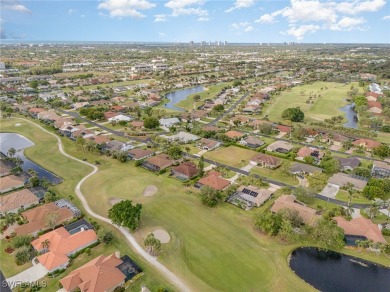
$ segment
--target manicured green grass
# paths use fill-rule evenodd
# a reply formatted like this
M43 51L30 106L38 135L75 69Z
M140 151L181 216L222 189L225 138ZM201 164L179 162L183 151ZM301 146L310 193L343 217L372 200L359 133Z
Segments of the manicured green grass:
M369 204L372 202L366 198L361 194L355 193L353 199L352 198L352 203L356 203ZM337 199L343 201L348 202L348 192L343 190L341 190L337 193L336 198Z
M390 143L390 133L379 132L377 137L374 139L376 140L383 143Z
M298 184L298 180L293 176L289 175L284 172L279 168L272 170L267 168L259 167L255 166L257 167L252 168L251 173L257 174L268 178L282 182L290 185L294 185L294 186Z
M290 90L282 92L280 96L274 96L270 106L267 110L269 119L272 121L284 121L281 117L282 112L287 108L296 107L300 107L305 114L305 121L321 121L339 115L346 115L338 109L346 104L345 98L347 98L347 92L349 91L352 84L363 93L362 88L358 87L357 83L353 83L346 85L341 83L327 82L316 82L312 84L299 86L295 87ZM313 104L307 104L306 101L309 97L312 91L312 96L316 95L316 97Z
M214 99L221 89L232 84L231 82L225 82L227 83L223 83L206 87L204 92L197 93L189 95L186 99L182 100L176 104L174 105L181 108L182 108L186 110L190 110L195 109L201 105L204 104L204 100L209 98L210 99ZM200 101L199 101L195 103L193 99L194 95L200 95Z
M5 253L5 249L9 246L11 246L11 240L2 239L0 242L0 269L3 273L6 278L17 274L32 266L32 265L31 261L19 266L15 264L15 255L17 251L16 249L12 254Z
M250 159L258 153L255 151L246 149L234 146L227 147L221 147L217 149L210 152L206 152L203 157L225 164L231 166L240 168L248 164Z
M79 163L64 156L59 153L56 139L34 126L25 121L17 119L0 120L1 132L15 132L23 135L37 144L25 150L26 156L33 161L63 178L64 182L52 188L56 191L63 197L68 199L83 211L84 209L77 198L74 194L76 183L92 170L89 166ZM131 290L140 291L140 285L145 283L151 290L157 290L158 287L163 286L167 287L171 290L172 286L167 281L159 272L152 268L136 253L132 249L128 243L116 229L104 223L100 222L105 229L113 231L117 239L112 247L102 250L103 254L109 254L114 248L120 250L123 254L127 254L137 262L145 271L145 275L132 286ZM81 159L86 159L92 163L99 161L102 167L106 167L116 161L111 158L90 153L84 153L77 150L74 142L66 138L61 138L66 152ZM21 271L16 265L12 266L14 261L10 261L8 257L3 256L4 247L1 241L0 265L0 269L8 276ZM21 126L14 126L17 122ZM47 288L46 291L54 291Z
M170 234L172 238L171 242L164 245L160 260L182 278L196 291L281 291L311 290L306 284L300 280L289 270L286 259L291 246L278 244L268 237L260 234L254 230L251 215L228 204L224 204L217 208L211 209L201 204L196 194L188 194L181 183L164 175L157 175L140 168L133 167L132 163L120 164L115 162L112 166L104 165L99 173L87 180L82 190L87 196L92 208L101 214L106 215L109 208L108 200L113 197L130 199L135 202L144 204L140 228L135 234L138 240L142 241L147 233L158 227L166 229ZM142 196L143 189L149 185L155 185L159 191L152 197L147 198Z

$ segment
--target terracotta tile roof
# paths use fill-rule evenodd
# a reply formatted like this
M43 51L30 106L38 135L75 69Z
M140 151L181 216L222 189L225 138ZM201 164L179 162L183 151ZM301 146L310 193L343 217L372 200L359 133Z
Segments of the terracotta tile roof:
M280 132L287 133L291 132L292 128L288 126L281 125L277 125L276 127Z
M133 121L129 124L131 124L131 126L136 127L143 127L144 126L144 122L142 121Z
M24 185L24 181L22 177L17 176L13 175L7 175L9 176L1 177L0 180L0 192L4 192L7 191L12 188L18 188Z
M368 139L359 139L351 143L358 146L360 145L365 147L371 149L375 148L381 145L381 143L379 142Z
M210 125L208 125L202 128L204 129L201 130L208 132L217 132L222 131L222 129L218 127Z
M199 173L199 170L193 162L187 161L188 162L184 162L177 166L172 168L173 171L183 174L188 177L191 178L195 176Z
M205 186L207 186L217 190L222 190L225 188L229 185L230 185L230 181L227 180L220 177L221 174L220 173L216 171L212 171L205 177L200 179L198 182L199 183Z
M242 133L237 131L231 130L233 131L229 131L225 133L226 136L233 139L236 138L240 138L244 136L245 134Z
M367 104L369 108L377 107L376 108L382 109L382 106L380 102L376 101L368 101Z
M108 119L116 116L120 114L119 113L113 112L107 111L109 112L105 112L104 115L105 119Z
M82 291L89 291L98 292L111 291L125 280L126 276L117 268L123 261L115 256L115 253L108 256L101 255L75 270L73 271L67 276L60 280L61 283L66 291L73 291L78 288Z
M378 227L378 225L374 224L371 220L363 217L355 218L349 221L342 217L334 217L334 219L337 223L337 225L343 229L345 234L348 235L363 236L370 240L376 242L387 243L381 232Z
M199 143L201 146L202 147L206 147L210 149L211 149L215 148L218 143L220 143L219 141L205 138L202 138Z
M0 196L0 214L2 214L19 208L23 206L34 204L38 204L39 202L38 198L30 191L27 189L24 189L17 191L6 195Z
M87 230L81 231L71 235L63 226L57 229L45 234L34 240L31 243L35 250L40 251L44 250L42 243L48 240L49 242L48 252L37 257L40 263L45 266L46 269L50 271L65 263L65 257L70 254L97 241L97 236L94 230Z
M94 141L97 144L102 144L106 143L111 140L106 136L102 135L96 135L92 136L85 139L90 140Z
M282 161L278 158L270 155L260 153L258 154L252 158L251 157L251 161L253 161L257 163L264 164L272 166L278 166L281 162Z
M294 196L288 195L283 195L277 199L271 209L272 212L276 213L284 209L289 209L298 211L299 215L306 223L310 224L314 223L315 219L319 216L317 215L316 214L316 210L303 205L296 202Z
M150 150L145 150L137 148L127 151L133 158L137 160L137 159L141 159L143 158L154 154L154 152Z
M44 230L48 228L46 222L47 218L53 214L57 214L56 222L55 225L57 225L73 218L73 212L67 208L60 208L53 202L50 203L31 209L22 213L22 216L28 220L28 223L19 226L15 228L15 232L19 235L26 235L37 231Z
M44 112L47 110L43 108L32 108L28 110L30 114L31 113L39 113Z
M164 154L160 154L160 155L155 156L148 159L147 160L148 163L152 165L157 166L161 169L167 168L173 164L173 162L172 160L168 158L168 156Z

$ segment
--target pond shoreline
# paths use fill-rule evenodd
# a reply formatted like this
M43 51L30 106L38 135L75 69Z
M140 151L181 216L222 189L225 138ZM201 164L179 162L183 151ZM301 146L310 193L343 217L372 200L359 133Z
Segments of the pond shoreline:
M29 146L23 147L17 149L14 147L17 151L16 152L16 156L20 157L24 162L22 166L24 172L27 173L28 169L32 169L38 172L38 176L40 179L44 178L49 181L50 185L57 185L63 182L63 179L57 175L53 172L45 168L39 164L29 157L25 150L32 147L36 145L34 142L22 135L18 133L14 132L1 131L0 136L3 134L12 134L16 135L29 142ZM37 169L35 169L30 167L27 169L25 169L25 162L28 162L28 164L33 164L31 165ZM42 177L42 171L49 175L47 178L44 174ZM8 150L3 152L4 148L0 150L6 155Z
M318 247L310 246L302 246L293 249L287 256L287 261L290 268L299 278L317 290L328 292L335 291L387 291L385 287L390 287L390 268L380 263L361 258L341 252L331 251L321 251Z

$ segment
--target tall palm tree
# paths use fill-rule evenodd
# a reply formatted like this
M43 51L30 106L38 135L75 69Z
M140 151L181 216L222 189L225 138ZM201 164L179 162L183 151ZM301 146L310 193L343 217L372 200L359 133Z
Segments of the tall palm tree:
M49 239L47 239L42 242L42 246L45 251L47 251L50 245L50 243Z

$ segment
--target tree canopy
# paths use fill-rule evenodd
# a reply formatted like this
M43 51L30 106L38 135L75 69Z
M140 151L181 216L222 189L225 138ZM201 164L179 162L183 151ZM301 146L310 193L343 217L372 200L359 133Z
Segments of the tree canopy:
M137 229L139 222L141 213L142 205L140 204L133 205L132 200L125 200L116 204L110 209L108 213L108 217L112 220L113 223L117 225L126 227L133 231Z
M299 108L298 107L294 108L288 108L282 112L282 118L288 120L295 122L301 122L303 121L305 116L304 115L303 111Z

